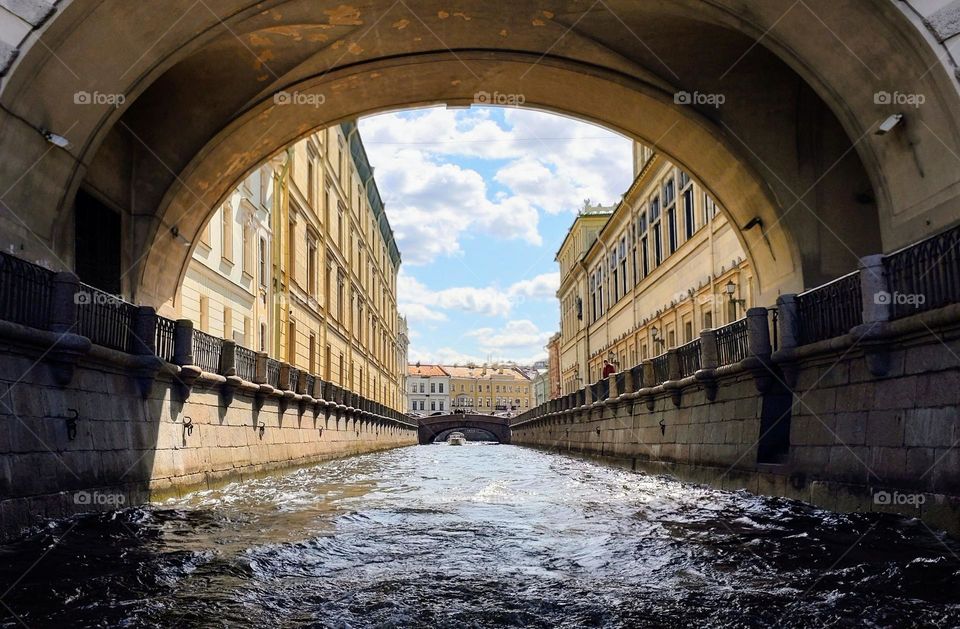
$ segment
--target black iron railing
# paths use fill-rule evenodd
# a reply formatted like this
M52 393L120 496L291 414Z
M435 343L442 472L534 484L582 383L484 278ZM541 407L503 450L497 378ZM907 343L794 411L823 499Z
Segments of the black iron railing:
M847 334L854 327L862 323L862 303L859 271L856 271L797 296L800 324L801 344L806 344Z
M633 376L634 391L638 390L643 387L646 386L644 382L643 375L643 367L641 363L631 368L631 372Z
M300 377L300 370L295 368L291 367L289 371L289 390L293 391L297 391L298 386Z
M91 286L81 283L75 297L77 308L77 333L90 339L91 343L129 353L132 347L133 333L133 325L137 307L116 296Z
M279 388L280 372L280 362L274 359L267 359L267 384L268 384L276 389Z
M621 395L625 393L626 376L625 372L618 372L615 376L616 389L617 395Z
M655 357L651 361L653 366L654 378L655 382L650 384L653 386L659 385L668 380L670 376L669 371L669 363L668 354L665 353Z
M776 306L767 308L769 316L770 336L771 347L773 351L777 351L779 347L779 310Z
M722 366L735 364L748 357L748 328L747 319L743 318L721 327L715 330L716 338L718 364Z
M677 353L680 369L680 377L686 377L692 375L701 368L701 343L700 339L696 339L677 348Z
M251 349L238 345L235 349L235 363L236 375L244 380L251 382L255 381L256 371L257 353Z
M194 364L206 372L213 373L219 373L223 339L215 337L200 330L194 329L192 340L192 351Z
M305 391L307 395L313 396L316 379L315 375L306 372L304 376L305 380Z
M173 362L175 340L174 342L176 322L167 318L158 316L157 320L155 340L156 354L159 358L168 362Z
M893 318L898 318L960 302L960 226L954 228L887 256L884 261L890 294L874 295L874 299L888 299L891 305Z
M39 266L0 251L0 318L40 329L48 329L50 316L50 297L52 290L53 272Z

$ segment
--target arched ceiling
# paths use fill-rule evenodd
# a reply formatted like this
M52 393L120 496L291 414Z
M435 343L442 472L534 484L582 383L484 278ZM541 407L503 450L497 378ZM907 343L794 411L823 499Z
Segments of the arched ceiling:
M57 12L37 29L4 80L0 94L0 164L2 243L69 266L72 249L71 203L81 184L125 214L126 287L137 300L161 305L171 298L190 251L169 234L172 227L191 241L212 210L247 171L311 129L373 112L425 104L469 105L477 93L522 94L526 104L595 121L649 143L694 174L714 194L737 225L760 224L740 233L765 299L823 281L854 267L857 256L897 247L957 220L957 165L947 156L960 154L957 87L928 38L892 2L728 0L590 1L555 0L509 2L401 0L348 3L299 0L168 0L162 3L75 0L60 3ZM83 104L74 97L79 93L123 95L123 103ZM283 104L274 99L277 92L309 94L319 106ZM72 141L68 150L52 147L32 127L48 128ZM893 113L905 113L905 123L887 135L874 135L878 124ZM923 94L923 106L909 108L876 95ZM714 103L684 104L677 93L713 95Z

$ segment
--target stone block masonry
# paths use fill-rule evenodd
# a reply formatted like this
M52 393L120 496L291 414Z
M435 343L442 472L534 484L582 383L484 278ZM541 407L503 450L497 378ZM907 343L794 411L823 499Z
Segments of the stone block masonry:
M712 402L702 381L690 378L588 404L521 419L513 425L512 443L601 458L638 470L668 474L725 489L745 489L757 493L790 497L838 511L894 512L922 519L929 527L960 533L960 308L951 306L887 324L880 341L855 329L847 336L774 353L767 369L742 364L716 369L716 392ZM786 386L788 395L782 420L790 422L783 455L764 461L759 449L768 430L761 430L768 399Z
M41 519L148 502L292 467L308 465L333 458L416 444L417 426L310 402L302 410L295 399L284 408L284 398L270 395L259 401L250 387L240 387L227 405L223 395L223 378L204 373L193 385L186 399L174 365L164 365L144 398L134 373L137 357L96 347L76 365L70 386L61 387L47 361L41 361L36 343L15 342L44 334L24 327L15 335L0 335L0 451L0 537L10 538Z

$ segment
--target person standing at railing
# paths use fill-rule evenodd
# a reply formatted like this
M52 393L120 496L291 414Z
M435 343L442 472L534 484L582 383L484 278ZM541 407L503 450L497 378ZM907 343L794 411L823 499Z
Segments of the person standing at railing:
M612 375L616 373L616 366L608 360L604 360L604 364L601 375L601 379L605 379Z

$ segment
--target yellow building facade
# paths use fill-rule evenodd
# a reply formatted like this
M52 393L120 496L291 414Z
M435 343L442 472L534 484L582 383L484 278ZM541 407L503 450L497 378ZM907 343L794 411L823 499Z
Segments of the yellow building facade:
M697 338L702 329L719 327L744 316L755 300L754 278L737 234L712 199L687 173L645 146L635 149L636 178L616 208L587 208L577 217L557 255L562 280L557 294L561 307L560 376L562 393L569 393L600 378L605 359L621 370Z
M313 132L290 147L271 163L270 210L264 221L264 242L256 241L255 297L247 312L239 304L229 314L254 321L256 341L246 336L244 344L373 400L402 412L408 338L397 308L396 289L400 255L355 123L347 123ZM199 298L194 300L194 286L183 283L181 313L207 332L218 334L222 328L199 316ZM195 259L187 270L202 266L204 290L213 296L220 291L222 269ZM224 218L224 233L239 231Z
M498 412L522 412L532 407L534 398L533 381L518 368L503 366L484 366L469 365L465 366L441 366L450 375L450 396L452 409L472 413L490 414Z

